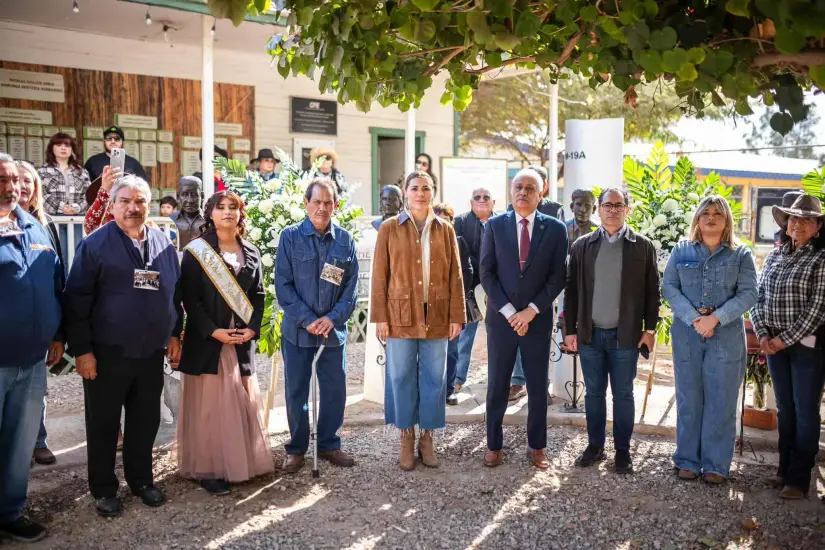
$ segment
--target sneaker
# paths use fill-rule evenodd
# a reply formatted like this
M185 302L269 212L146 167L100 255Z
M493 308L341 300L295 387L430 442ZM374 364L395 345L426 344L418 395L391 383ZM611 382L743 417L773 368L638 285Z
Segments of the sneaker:
M216 496L222 496L230 493L230 487L223 479L202 479L198 482L204 490L209 493Z
M588 445L584 452L576 459L575 464L580 467L589 467L597 462L605 460L606 456L605 456L603 447L597 447L592 445Z
M629 474L633 473L632 460L629 451L617 451L615 454L615 472L618 474Z
M30 543L36 542L44 538L47 533L46 529L41 525L22 516L13 522L4 524L0 524L0 532L19 542Z

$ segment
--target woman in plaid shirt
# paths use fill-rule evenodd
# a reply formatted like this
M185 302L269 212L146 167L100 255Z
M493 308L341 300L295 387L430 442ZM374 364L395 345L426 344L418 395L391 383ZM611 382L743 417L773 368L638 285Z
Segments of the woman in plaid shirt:
M782 244L771 252L765 262L758 285L758 301L750 314L763 351L766 354L778 405L780 463L778 473L771 481L782 487L780 497L799 500L808 493L812 470L819 447L820 425L819 409L825 378L823 363L823 332L821 328L825 322L825 220L819 199L809 195L802 195L788 208L773 206L773 217L782 230Z

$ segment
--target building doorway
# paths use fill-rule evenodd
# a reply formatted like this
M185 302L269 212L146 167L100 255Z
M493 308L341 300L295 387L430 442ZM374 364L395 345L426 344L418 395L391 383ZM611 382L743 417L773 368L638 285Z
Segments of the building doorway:
M384 185L397 184L398 180L405 176L405 160L404 137L405 131L400 129L380 128L371 127L370 131L372 138L372 183L371 187L372 205L372 215L379 215L379 200L380 190ZM416 154L425 153L425 132L416 132L415 146Z

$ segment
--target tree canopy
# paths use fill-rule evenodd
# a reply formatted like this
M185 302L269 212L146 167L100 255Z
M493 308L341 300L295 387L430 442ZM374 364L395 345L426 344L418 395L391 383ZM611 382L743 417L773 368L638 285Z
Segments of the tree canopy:
M442 100L462 112L470 103L483 75L508 66L551 69L555 78L565 78L568 72L585 76L594 88L609 82L632 98L637 85L663 79L674 82L674 92L700 115L707 105L729 106L742 115L751 113L749 98L776 107L770 121L772 129L785 134L808 114L803 105L803 90L825 86L825 0L305 0L285 0L286 31L275 35L266 46L281 76L305 74L317 81L320 91L337 93L339 102L354 102L365 112L374 100L384 106L395 104L403 111L418 105L437 73L448 73ZM269 0L208 0L215 16L236 18L244 8L254 14L269 7Z

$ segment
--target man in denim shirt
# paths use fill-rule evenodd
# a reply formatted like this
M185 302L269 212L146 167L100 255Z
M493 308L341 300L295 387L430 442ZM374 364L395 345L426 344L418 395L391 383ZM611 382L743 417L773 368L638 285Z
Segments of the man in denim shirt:
M346 394L345 348L347 335L347 321L355 309L358 275L354 237L331 220L339 199L336 186L330 179L318 177L308 186L305 196L306 217L302 222L286 228L281 235L276 262L275 284L277 300L284 312L281 328L287 414L291 437L285 448L287 455L282 468L289 473L296 473L302 467L309 442L308 398L310 387L312 361L320 345L326 346L319 359L317 369L321 400L317 431L319 457L339 466L349 467L354 465L354 460L340 449L340 437L336 434L343 422Z

